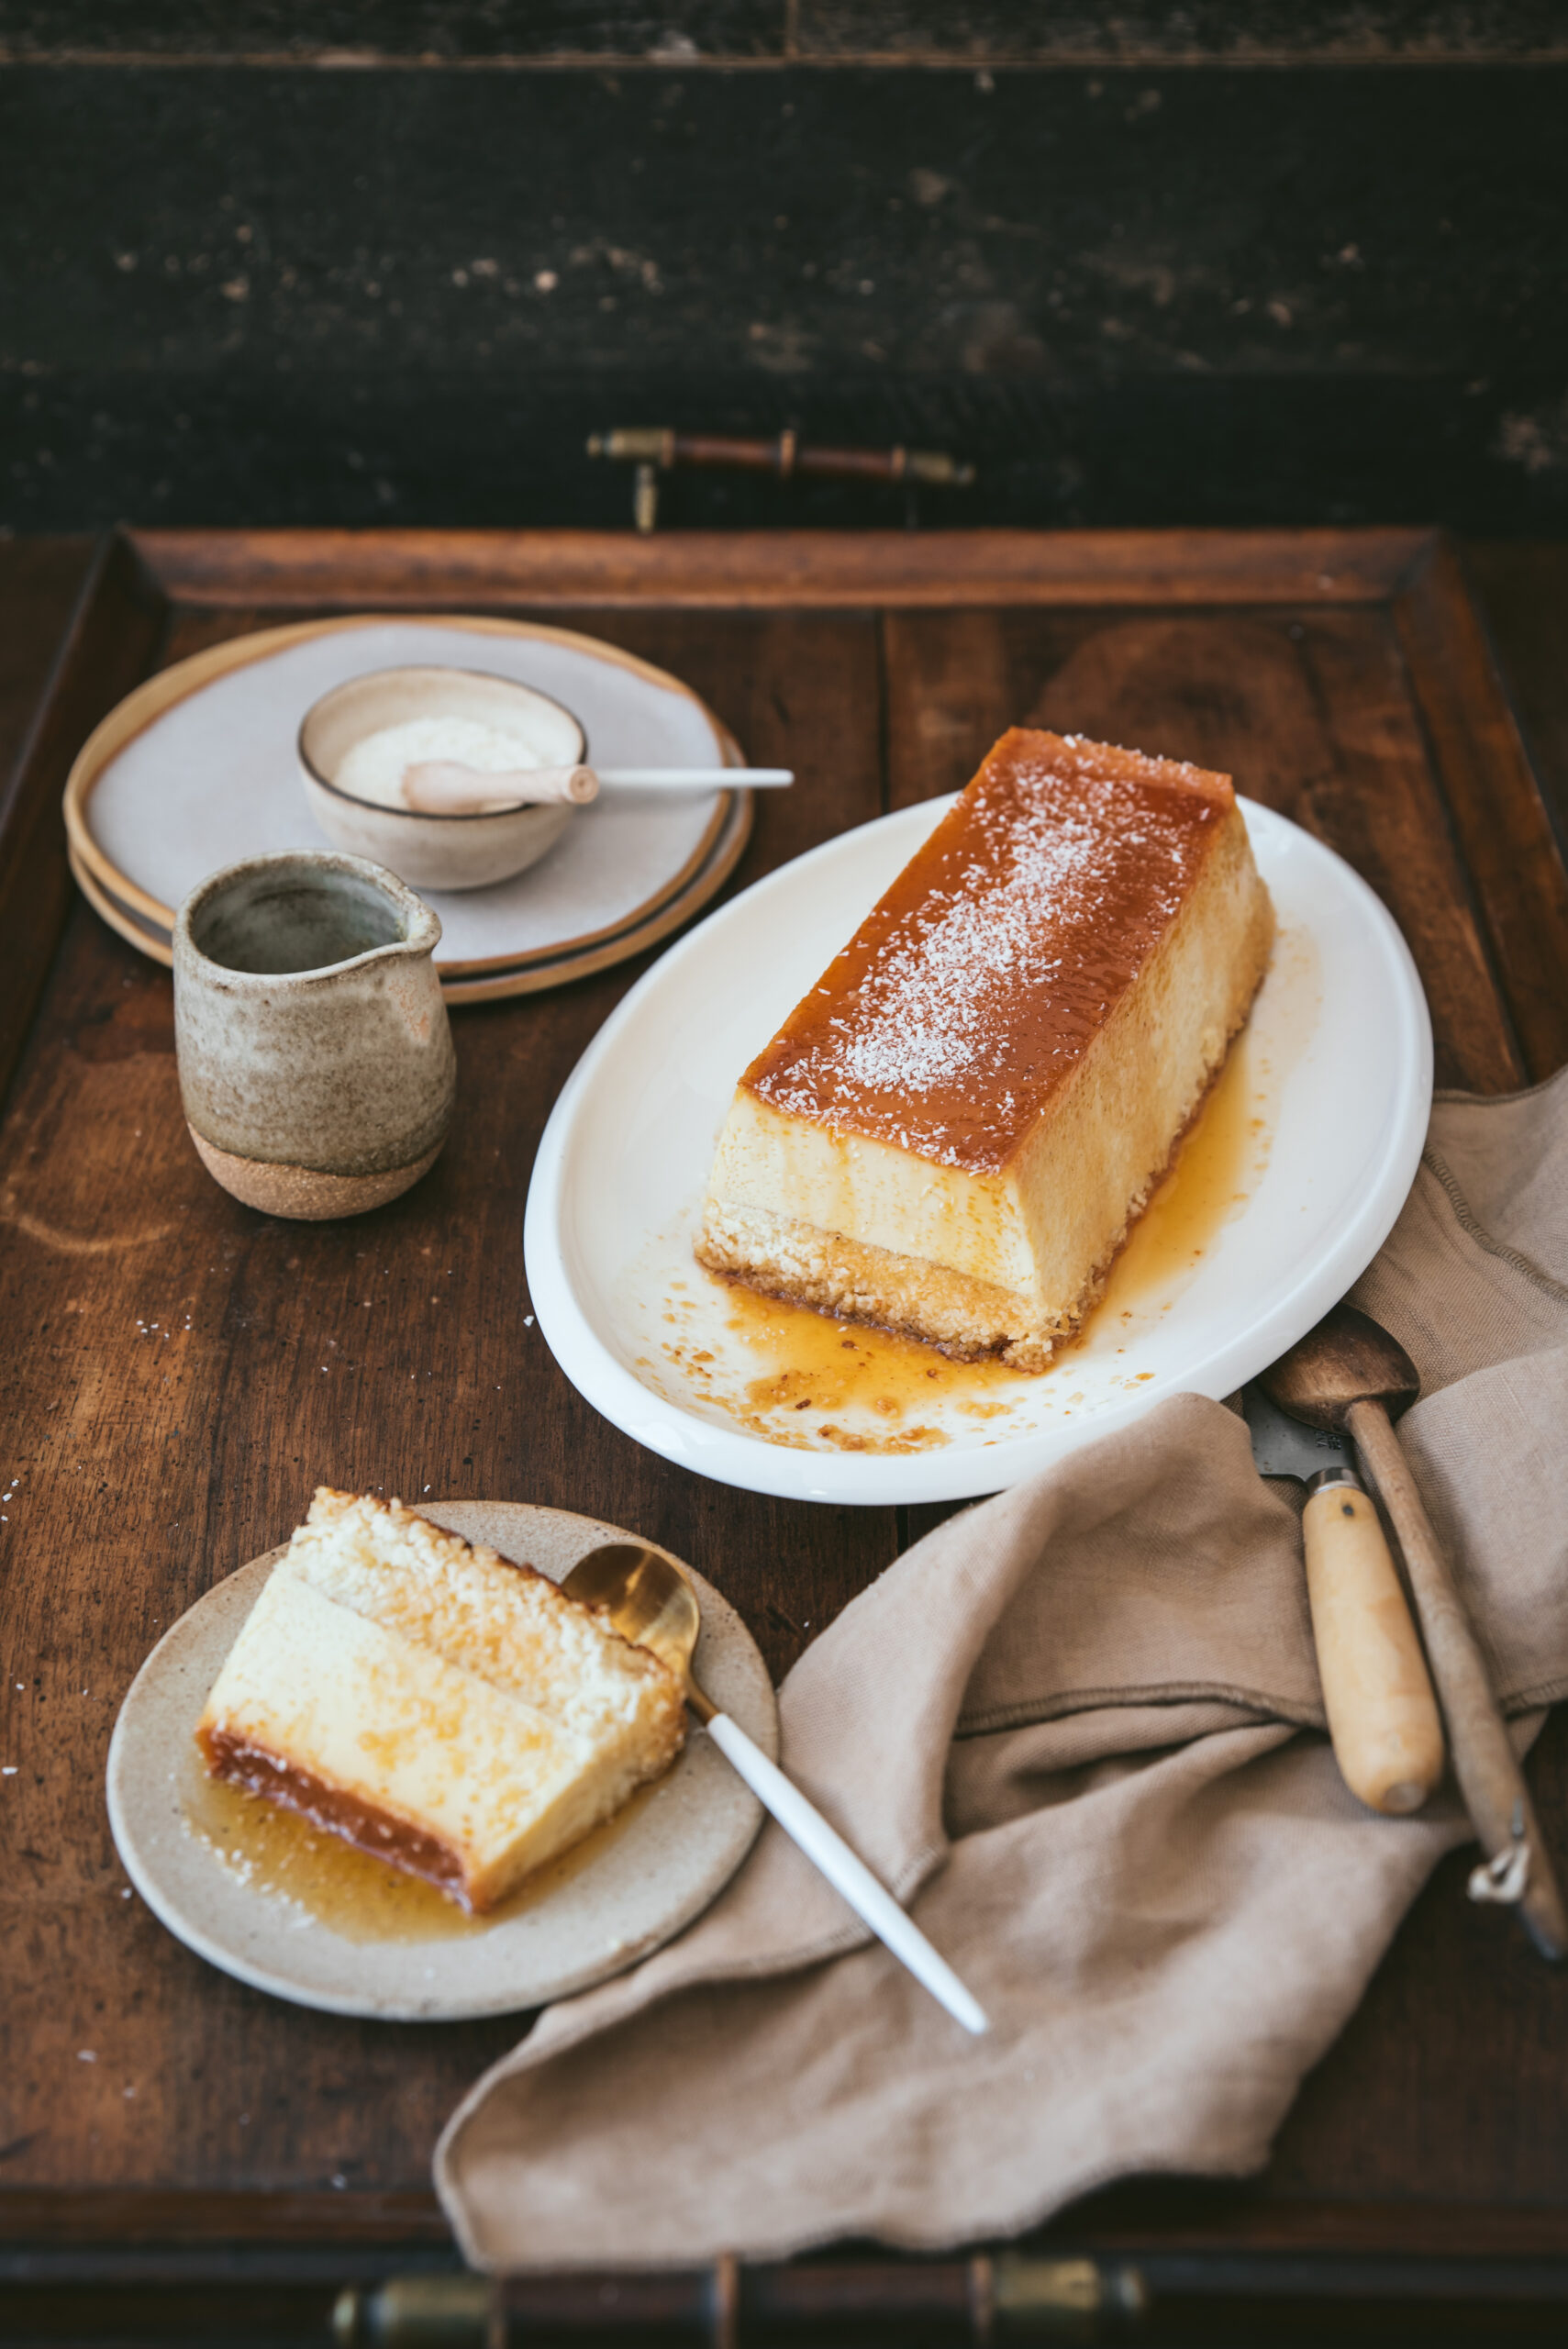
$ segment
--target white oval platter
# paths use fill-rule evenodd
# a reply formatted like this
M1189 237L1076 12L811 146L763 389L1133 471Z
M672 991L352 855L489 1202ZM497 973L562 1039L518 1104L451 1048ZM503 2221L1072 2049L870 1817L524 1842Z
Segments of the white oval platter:
M1280 943L1241 1043L1266 1081L1266 1129L1243 1193L1195 1265L1098 1314L1047 1375L1016 1382L1016 1399L986 1417L959 1400L927 1413L938 1439L926 1450L843 1450L844 1422L828 1443L814 1438L808 1413L782 1441L752 1432L719 1403L732 1298L694 1263L692 1247L712 1156L736 1079L952 803L945 799L905 809L822 844L711 915L648 972L599 1032L562 1092L540 1141L526 1210L525 1246L532 1309L564 1374L607 1419L657 1453L711 1478L769 1495L881 1506L970 1498L1016 1483L1179 1390L1225 1397L1293 1344L1351 1286L1388 1233L1413 1181L1427 1128L1432 1085L1431 1026L1408 949L1382 902L1339 856L1276 812L1241 802L1255 854L1280 918ZM694 1353L709 1357L700 1380L684 1369Z

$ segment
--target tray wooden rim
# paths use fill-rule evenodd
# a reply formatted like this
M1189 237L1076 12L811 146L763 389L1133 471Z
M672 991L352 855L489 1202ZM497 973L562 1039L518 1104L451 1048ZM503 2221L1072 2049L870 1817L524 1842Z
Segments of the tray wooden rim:
M122 873L94 837L87 814L92 794L113 758L168 711L212 683L294 645L387 622L380 611L315 618L228 638L156 672L131 691L95 726L72 764L62 799L70 867L95 909L122 938L164 967L172 966L173 911ZM623 918L595 931L510 954L437 963L448 1000L482 1001L542 990L607 967L661 939L711 899L734 868L749 838L754 794L723 790L698 844L674 874ZM727 727L686 682L614 645L578 631L492 616L419 612L399 615L404 623L553 642L588 652L695 703L713 733L726 768L744 764L742 751Z
M1568 2212L1553 2205L1468 2203L1438 2198L1418 2204L1385 2199L1268 2198L1245 2180L1149 2177L1119 2180L1089 2195L1026 2239L1050 2256L1057 2245L1079 2254L1180 2254L1224 2258L1240 2254L1568 2260ZM245 2243L295 2248L308 2244L449 2244L451 2231L432 2189L356 2188L327 2196L307 2188L211 2188L198 2193L172 2186L0 2187L0 2243L204 2245Z
M353 598L399 611L450 596L554 607L781 609L953 608L989 605L1297 602L1312 606L1386 601L1416 581L1439 539L1430 528L1352 526L1296 529L974 529L846 531L815 529L635 531L558 528L509 531L476 528L358 529L285 527L218 529L153 528L128 530L128 541L161 594L216 606L311 607Z

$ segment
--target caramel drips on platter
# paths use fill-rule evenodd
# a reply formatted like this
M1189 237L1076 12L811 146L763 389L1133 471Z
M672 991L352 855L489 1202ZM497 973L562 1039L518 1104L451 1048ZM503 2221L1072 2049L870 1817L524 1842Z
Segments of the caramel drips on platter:
M1018 1431L1018 1411L1048 1392L1069 1412L1081 1398L1072 1391L1084 1350L1102 1347L1108 1327L1142 1321L1172 1306L1199 1269L1223 1227L1240 1211L1269 1159L1283 1056L1245 1031L1238 1042L1112 1271L1098 1306L1045 1373L1025 1374L995 1362L963 1363L895 1333L840 1320L720 1279L694 1264L688 1278L671 1283L662 1354L692 1398L716 1408L751 1432L786 1447L885 1453L917 1452L948 1445L967 1419L999 1439ZM723 1327L732 1344L723 1358L692 1329L698 1319L713 1320L713 1291L723 1291ZM1134 1386L1142 1379L1130 1339L1124 1381Z
M351 1943L415 1943L478 1936L537 1907L591 1867L628 1829L656 1788L642 1788L611 1819L527 1880L506 1900L483 1915L471 1915L424 1880L386 1864L294 1812L227 1782L207 1777L195 1757L183 1795L185 1830L206 1844L228 1873L261 1896L288 1904Z

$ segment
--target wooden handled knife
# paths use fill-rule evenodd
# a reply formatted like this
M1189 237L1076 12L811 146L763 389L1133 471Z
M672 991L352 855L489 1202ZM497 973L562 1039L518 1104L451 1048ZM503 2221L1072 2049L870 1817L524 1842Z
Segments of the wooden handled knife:
M1309 1601L1324 1698L1335 1754L1347 1786L1361 1801L1384 1813L1405 1814L1420 1809L1443 1775L1444 1745L1440 1717L1417 1631L1376 1512L1356 1472L1350 1446L1338 1433L1305 1425L1278 1409L1256 1386L1249 1386L1242 1397L1255 1464L1263 1477L1296 1479L1307 1488L1303 1530Z

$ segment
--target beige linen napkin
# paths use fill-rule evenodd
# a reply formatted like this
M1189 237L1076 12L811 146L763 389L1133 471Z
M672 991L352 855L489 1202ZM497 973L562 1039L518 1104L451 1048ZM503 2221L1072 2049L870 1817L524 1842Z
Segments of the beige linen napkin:
M1133 2170L1236 2175L1258 2168L1304 2075L1336 2037L1430 1868L1469 1832L1450 1797L1414 1820L1375 1818L1348 1796L1324 1738L1295 1508L1252 1470L1245 1425L1218 1403L1177 1396L1129 1430L940 1526L851 1604L792 1671L780 1696L784 1765L906 1903L990 2012L991 2034L971 2040L901 1971L771 1822L727 1894L685 1935L628 1975L556 2008L473 2090L441 2138L436 2180L466 2255L480 2267L690 2264L726 2251L776 2256L847 2234L922 2248L1018 2232L1095 2185ZM1568 1389L1568 1076L1497 1104L1440 1096L1426 1159L1396 1231L1354 1293L1414 1353L1426 1393L1403 1423L1429 1503L1453 1546L1507 1707L1517 1713L1568 1692L1568 1546L1559 1469Z

